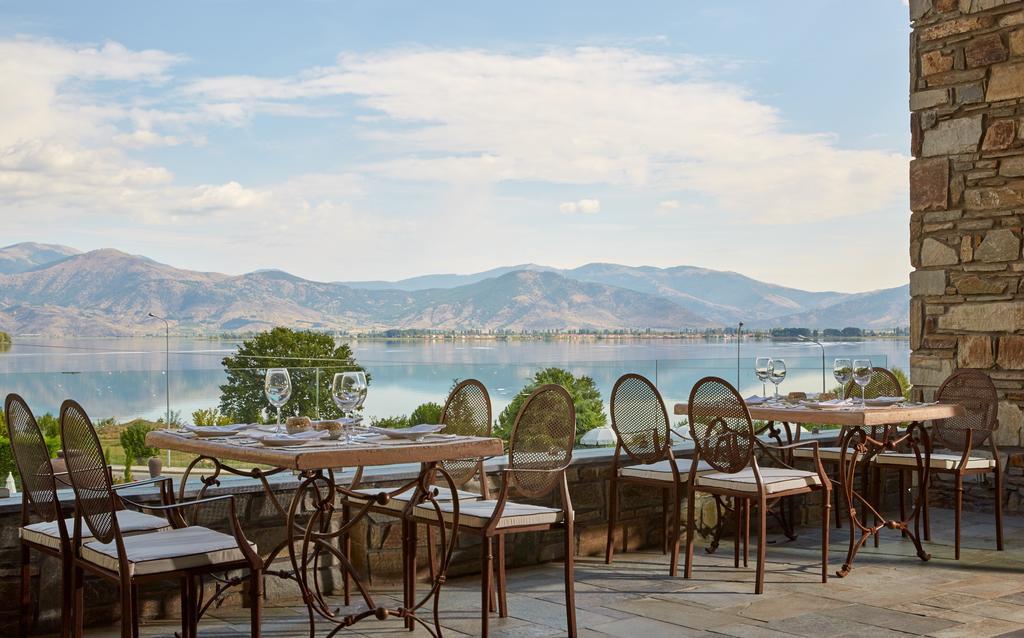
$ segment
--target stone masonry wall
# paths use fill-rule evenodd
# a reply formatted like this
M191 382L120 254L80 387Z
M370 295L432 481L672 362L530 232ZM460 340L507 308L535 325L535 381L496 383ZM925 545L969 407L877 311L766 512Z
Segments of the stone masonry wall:
M1021 446L1024 397L1024 266L1021 252L1024 205L1024 0L909 0L913 30L910 43L910 100L913 161L910 166L910 259L915 270L911 274L911 380L919 397L930 398L940 383L957 368L982 368L993 378L1000 395L998 444L1004 447Z

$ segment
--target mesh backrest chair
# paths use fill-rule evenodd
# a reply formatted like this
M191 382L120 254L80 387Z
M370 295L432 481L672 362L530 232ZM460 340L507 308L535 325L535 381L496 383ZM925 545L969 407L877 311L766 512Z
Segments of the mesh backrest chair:
M784 498L820 490L824 492L821 502L822 512L822 560L821 581L827 583L830 495L831 485L817 453L818 441L808 441L779 446L768 445L755 436L753 423L745 402L733 386L722 378L706 377L693 385L688 402L689 424L695 448L688 479L688 509L685 578L692 575L696 491L733 498L737 515L734 562L739 567L739 549L742 538L740 520L748 518L752 507L756 505L759 519L757 569L755 593L763 593L764 585L767 514L769 507ZM814 452L815 472L793 469L783 460L784 452L798 448L811 448ZM759 455L781 467L759 467ZM706 462L715 472L700 472L700 462Z
M134 520L121 517L116 495L97 434L85 410L76 402L69 400L61 405L60 420L65 460L75 496L76 511L71 551L73 557L72 586L79 604L84 571L120 584L122 638L138 636L138 586L140 582L178 580L181 588L182 635L186 638L196 637L199 613L197 583L202 575L239 569L249 569L251 617L250 630L253 636L259 636L262 589L262 562L256 553L256 547L246 540L236 515L234 495L198 499L184 503L167 503L145 507L165 514L172 527L133 535L125 533ZM231 535L196 526L186 526L179 509L219 501L227 501ZM82 614L75 614L75 636L82 634Z
M681 511L681 485L687 478L686 467L681 471L672 452L672 431L666 406L661 394L653 382L641 375L629 372L616 381L611 394L610 405L611 424L617 441L612 463L609 485L609 517L606 543L605 562L610 565L613 557L619 510L620 486L624 483L639 484L659 490L662 495L662 541L663 551L671 551L670 575L676 576L678 569ZM628 551L627 536L622 536L622 552ZM624 461L631 461L634 465L622 466Z
M954 475L954 509L955 559L960 558L963 481L966 476L992 473L995 490L996 543L998 551L1003 549L1002 507L1003 493L1003 477L999 451L993 435L998 426L998 397L996 389L990 377L980 370L960 369L946 379L935 393L935 400L941 403L957 404L964 409L965 415L933 421L929 430L930 441L932 449L929 455L929 472ZM900 486L906 485L906 474L916 469L917 460L915 454L886 452L874 457L877 468L898 469ZM921 512L924 525L924 539L930 540L930 516L926 492ZM991 456L980 456L975 452L987 442ZM900 489L900 510L902 516L906 508L904 490ZM876 494L880 489L881 477L877 475L875 483Z
M23 636L27 635L34 617L31 592L30 553L33 549L60 558L62 566L62 636L67 636L71 625L70 561L66 560L69 550L69 537L66 523L62 514L48 448L42 433L29 407L22 397L16 394L9 394L5 401L5 414L12 454L22 483L22 517L19 532L21 550L20 559L20 602L19 633ZM30 514L34 514L42 523L30 524Z
M474 379L470 379L461 382L450 392L443 410L441 420L446 434L466 436L489 437L492 432L492 408L489 394L482 383ZM449 474L454 483L460 488L479 474L481 479L481 487L484 497L487 498L487 487L481 459L462 459L464 460L445 461L440 464Z
M496 499L485 499L463 503L459 500L419 504L415 509L416 522L439 525L437 516L463 533L481 536L481 636L489 636L489 613L495 552L497 556L497 592L499 617L508 616L505 588L505 534L557 529L563 532L563 546L565 554L565 588L568 636L577 636L575 620L573 513L565 471L571 461L576 432L576 417L571 395L560 385L548 384L537 388L522 404L511 431L507 466L502 472L501 488ZM509 500L513 491L532 500L544 498L557 488L560 493L561 507L551 507Z

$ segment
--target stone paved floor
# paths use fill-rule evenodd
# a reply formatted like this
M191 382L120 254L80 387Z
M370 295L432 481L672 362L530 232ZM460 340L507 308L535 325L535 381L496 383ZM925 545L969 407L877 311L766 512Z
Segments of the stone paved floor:
M864 548L850 577L818 582L819 535L806 528L795 543L773 542L767 549L768 565L766 594L753 596L753 569L733 569L731 544L725 542L715 556L697 548L693 580L668 577L665 555L640 552L620 555L611 567L596 558L579 559L576 576L579 636L584 637L642 637L733 636L754 638L888 636L1024 636L1024 518L1006 518L1006 552L995 552L992 516L967 515L961 561L952 560L952 513L938 510L933 515L932 561L924 564L913 555L913 546L893 532L884 531L880 548ZM509 619L491 618L492 638L535 638L565 635L561 563L509 572ZM479 580L472 578L454 579L444 590L441 615L446 637L479 636ZM276 637L305 635L305 609L295 600L274 600L266 610L264 635ZM221 609L202 621L200 636L248 635L248 615L244 609ZM339 636L406 636L398 620L368 620ZM849 531L833 531L831 549L832 572L843 562ZM144 625L143 636L170 636L178 628L175 621ZM117 636L115 627L88 630L88 636ZM424 629L412 635L427 636Z

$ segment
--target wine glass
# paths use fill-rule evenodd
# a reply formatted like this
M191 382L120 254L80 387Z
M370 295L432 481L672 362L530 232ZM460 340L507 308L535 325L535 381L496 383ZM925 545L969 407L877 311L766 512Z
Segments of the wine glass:
M834 362L833 371L834 377L841 387L844 394L847 384L852 380L852 369L853 365L851 359L841 358L837 358ZM837 399L842 400L846 396L837 396Z
M344 417L360 407L365 400L367 391L365 374L361 371L345 372L335 374L332 383L332 399ZM346 424L343 428L346 442L349 441L351 427Z
M857 385L861 387L862 391L862 406L866 406L865 399L866 388L869 384L874 374L871 361L866 359L854 360L852 369L853 379Z
M770 359L768 365L768 379L775 385L774 400L779 401L779 396L778 387L783 381L785 379L787 370L785 361L781 359Z
M292 392L292 387L289 373L287 369L283 368L271 368L266 371L265 382L265 393L268 400L276 409L277 413L275 433L281 433L281 408L286 404L290 397Z
M768 372L770 359L769 357L757 357L755 361L755 374L758 380L760 380L762 384L762 398L766 395L765 385L769 378Z

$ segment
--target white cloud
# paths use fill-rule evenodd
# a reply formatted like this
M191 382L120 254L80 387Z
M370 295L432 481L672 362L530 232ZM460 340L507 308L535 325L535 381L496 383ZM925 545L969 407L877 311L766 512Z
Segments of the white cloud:
M658 210L666 212L676 210L682 206L678 200L663 200L658 205Z
M588 214L595 214L599 212L601 208L600 201L596 199L582 199L575 202L570 201L561 203L559 207L560 212L564 214L573 214L577 213Z

